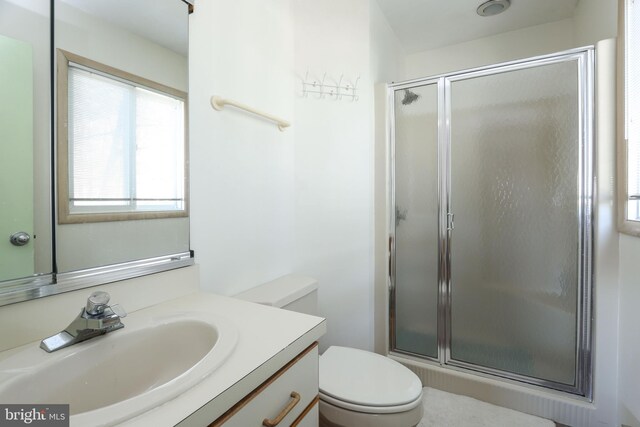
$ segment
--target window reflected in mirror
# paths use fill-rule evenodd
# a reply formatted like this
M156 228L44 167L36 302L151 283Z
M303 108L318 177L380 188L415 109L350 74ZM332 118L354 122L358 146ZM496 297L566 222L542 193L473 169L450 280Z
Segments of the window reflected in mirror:
M66 133L60 133L60 222L65 223L164 218L186 216L185 109L186 93L67 52L59 51L59 73L58 77L59 99L58 116L67 120Z

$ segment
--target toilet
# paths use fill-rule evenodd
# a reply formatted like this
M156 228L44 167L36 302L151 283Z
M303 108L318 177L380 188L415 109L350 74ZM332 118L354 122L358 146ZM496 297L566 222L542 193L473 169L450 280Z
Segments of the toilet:
M422 386L419 378L410 370L392 359L370 352L347 347L331 346L320 357L319 364L320 426L333 427L414 427L421 421L423 409L422 402ZM316 280L307 276L291 274L253 288L235 296L238 298L262 304L313 315L317 315L317 294L318 284Z

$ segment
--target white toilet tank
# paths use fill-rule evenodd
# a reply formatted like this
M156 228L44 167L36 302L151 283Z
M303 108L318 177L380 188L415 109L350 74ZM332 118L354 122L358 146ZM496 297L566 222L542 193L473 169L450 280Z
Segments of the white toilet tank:
M260 285L238 294L234 297L244 300L285 309L311 315L318 315L317 310L317 298L318 280L307 276L295 274L290 274Z

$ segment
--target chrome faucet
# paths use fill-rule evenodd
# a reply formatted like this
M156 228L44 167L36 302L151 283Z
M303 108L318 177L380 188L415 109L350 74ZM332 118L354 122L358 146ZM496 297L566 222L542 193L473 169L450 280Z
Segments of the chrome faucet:
M52 352L107 333L125 327L120 318L126 317L126 312L118 305L109 306L108 304L110 297L108 293L99 291L91 294L87 300L86 307L82 309L80 313L69 325L66 329L50 337L46 338L41 341L40 348L48 352Z

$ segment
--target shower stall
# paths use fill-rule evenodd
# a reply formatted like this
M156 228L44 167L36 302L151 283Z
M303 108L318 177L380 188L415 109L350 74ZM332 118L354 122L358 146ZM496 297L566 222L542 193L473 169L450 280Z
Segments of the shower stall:
M591 398L591 310L593 226L593 49L587 48L389 85L391 157L390 322L390 349L393 353L454 369L510 379Z

